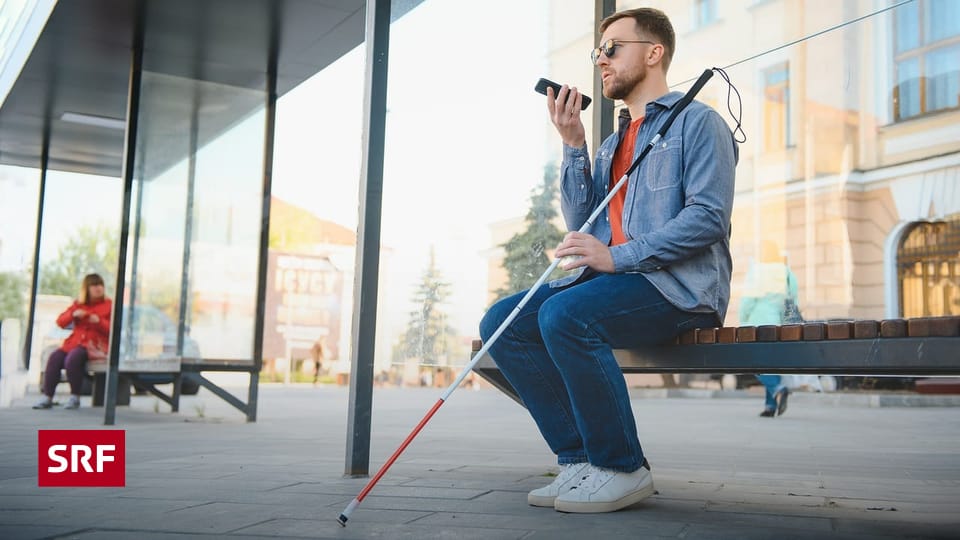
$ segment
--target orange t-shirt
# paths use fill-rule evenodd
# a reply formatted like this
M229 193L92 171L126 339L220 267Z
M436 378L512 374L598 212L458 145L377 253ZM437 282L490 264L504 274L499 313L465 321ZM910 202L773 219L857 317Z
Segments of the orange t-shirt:
M632 121L626 129L615 152L612 163L610 182L608 189L612 189L625 173L632 163L639 128L643 121L644 116ZM608 207L609 218L612 234L610 245L613 246L625 243L627 239L622 229L623 213L628 185L624 185L614 196L611 200Z

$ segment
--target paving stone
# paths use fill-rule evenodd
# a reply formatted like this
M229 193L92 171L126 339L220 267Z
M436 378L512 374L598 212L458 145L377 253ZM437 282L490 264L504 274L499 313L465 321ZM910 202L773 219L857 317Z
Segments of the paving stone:
M960 525L960 418L957 399L916 408L917 397L958 397L899 394L870 395L794 393L788 414L772 420L757 418L763 400L760 392L633 393L633 404L645 453L651 461L658 494L624 511L599 515L563 514L526 505L526 492L547 483L558 468L527 412L496 391L462 392L449 401L357 509L344 530L334 520L370 478L344 478L344 438L347 389L263 385L256 424L203 392L186 400L180 415L154 413L151 400L138 396L117 411L118 427L127 430L127 488L89 489L36 487L36 429L99 429L103 411L31 411L34 394L0 413L0 538L164 539L171 538L502 538L507 539L622 538L951 538ZM437 398L435 389L376 389L371 446L372 475ZM203 405L204 418L190 416L194 405ZM90 505L92 492L102 504Z

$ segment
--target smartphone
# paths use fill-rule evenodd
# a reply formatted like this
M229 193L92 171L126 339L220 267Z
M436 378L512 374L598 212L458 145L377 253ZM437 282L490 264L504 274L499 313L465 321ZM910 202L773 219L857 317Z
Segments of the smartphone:
M553 88L555 97L558 95L561 88L561 85L549 80L545 78L540 78L535 87L535 91L544 95L547 95L547 87ZM582 101L581 110L585 110L591 102L591 98L584 94L582 94Z

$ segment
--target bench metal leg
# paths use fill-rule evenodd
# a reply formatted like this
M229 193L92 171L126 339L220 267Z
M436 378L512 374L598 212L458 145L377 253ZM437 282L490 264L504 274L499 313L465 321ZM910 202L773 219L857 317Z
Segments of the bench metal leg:
M92 406L96 407L100 407L104 406L104 400L106 384L106 373L96 373L92 376L94 380L92 392Z
M92 392L92 406L96 407L100 407L104 406L105 399L106 377L106 373L95 373ZM121 375L118 381L116 405L129 405L131 398L131 383L128 377Z

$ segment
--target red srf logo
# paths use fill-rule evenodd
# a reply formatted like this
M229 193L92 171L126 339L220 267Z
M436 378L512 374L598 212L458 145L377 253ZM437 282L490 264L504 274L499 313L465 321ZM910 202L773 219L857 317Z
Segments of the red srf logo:
M38 487L125 487L125 430L38 430Z

